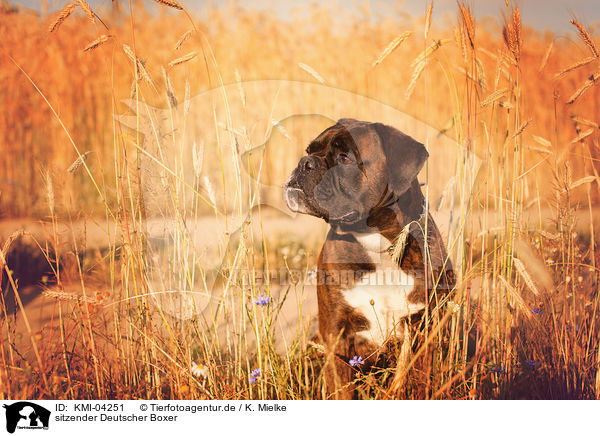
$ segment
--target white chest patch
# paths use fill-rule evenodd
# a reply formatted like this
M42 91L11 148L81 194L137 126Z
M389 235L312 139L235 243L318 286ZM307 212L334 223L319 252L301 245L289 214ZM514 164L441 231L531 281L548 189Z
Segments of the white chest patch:
M424 309L425 304L409 302L408 297L415 288L415 278L405 273L396 263L395 265L387 251L390 245L389 241L378 233L354 234L355 237L367 252L376 266L376 271L367 274L352 288L342 292L346 302L369 321L369 329L356 333L365 339L377 345L382 345L390 336L402 336L404 331L401 321L408 316Z

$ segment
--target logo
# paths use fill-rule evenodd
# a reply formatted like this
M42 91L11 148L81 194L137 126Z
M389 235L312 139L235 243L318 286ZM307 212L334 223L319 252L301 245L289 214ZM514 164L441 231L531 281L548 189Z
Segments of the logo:
M16 429L48 429L49 421L51 412L43 407L31 402L21 401L8 405L2 405L6 410L6 428L9 433L14 433Z

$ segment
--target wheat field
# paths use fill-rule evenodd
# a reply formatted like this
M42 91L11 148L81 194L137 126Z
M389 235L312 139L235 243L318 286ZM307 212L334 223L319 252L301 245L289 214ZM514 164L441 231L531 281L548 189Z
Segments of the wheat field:
M335 357L316 338L314 267L327 228L314 218L289 216L281 199L281 186L311 139L338 117L353 116L393 124L426 144L432 157L421 176L429 207L443 231L456 271L458 284L428 324L420 326L408 365L372 373L355 372L359 399L600 399L597 241L595 216L598 200L600 43L592 31L571 17L572 29L567 39L523 26L518 7L500 1L504 14L478 21L467 4L458 3L452 23L437 17L435 1L417 17L376 17L366 6L358 16L316 5L287 19L230 5L204 9L200 19L183 2L160 0L155 14L133 0L95 11L85 1L65 2L62 11L44 15L0 5L0 254L2 301L0 357L0 398L113 399L328 399L344 386L327 386L325 371Z

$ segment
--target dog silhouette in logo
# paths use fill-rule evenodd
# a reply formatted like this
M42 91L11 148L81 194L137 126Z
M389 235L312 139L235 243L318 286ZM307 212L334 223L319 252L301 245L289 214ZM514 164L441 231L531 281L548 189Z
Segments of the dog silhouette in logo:
M10 405L2 405L6 410L6 426L8 433L13 433L20 422L22 426L48 428L50 415L50 411L41 406L30 402L23 401L21 402L17 402ZM20 421L24 419L24 423Z

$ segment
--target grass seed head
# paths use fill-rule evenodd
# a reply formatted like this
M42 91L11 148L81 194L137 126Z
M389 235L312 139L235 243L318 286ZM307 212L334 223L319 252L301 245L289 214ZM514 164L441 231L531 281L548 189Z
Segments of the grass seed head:
M111 35L104 34L99 37L93 41L88 44L84 49L84 51L88 51L96 49L96 48L105 43L113 36Z
M69 4L64 8L60 11L57 17L53 23L49 26L49 32L53 32L58 29L63 22L70 16L73 11L77 6L76 4Z
M95 15L93 11L89 5L85 0L76 0L78 5L79 5L86 14L91 21L95 23Z
M178 10L183 10L183 8L177 1L173 0L155 0L156 2L172 8L174 8Z

